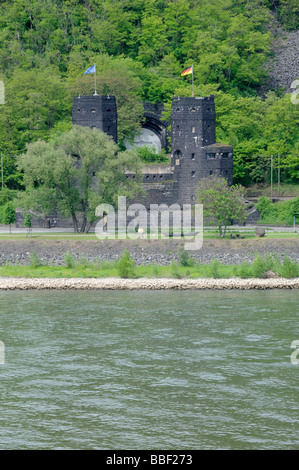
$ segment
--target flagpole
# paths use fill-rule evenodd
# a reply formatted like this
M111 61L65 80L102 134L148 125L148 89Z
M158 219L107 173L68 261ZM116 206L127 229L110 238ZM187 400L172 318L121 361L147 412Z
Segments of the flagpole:
M193 70L193 63L192 65L192 97L194 97L194 85Z
M95 91L94 96L97 96L96 83L96 63L95 65Z

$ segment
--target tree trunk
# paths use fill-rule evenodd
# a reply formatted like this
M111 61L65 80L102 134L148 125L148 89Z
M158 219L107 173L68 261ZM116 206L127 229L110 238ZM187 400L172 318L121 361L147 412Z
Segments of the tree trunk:
M76 215L73 211L71 215L72 217L74 229L74 232L77 233L79 232L78 225L78 223Z
M86 224L85 233L88 233L91 227L92 223L93 222L89 222Z
M85 212L83 215L83 218L80 232L83 233L85 233L86 228L87 224L87 218Z

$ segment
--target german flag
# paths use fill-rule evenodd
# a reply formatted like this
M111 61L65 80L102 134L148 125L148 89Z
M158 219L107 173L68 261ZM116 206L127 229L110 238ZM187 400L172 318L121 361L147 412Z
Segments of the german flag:
M193 73L193 66L190 67L184 70L181 74L181 76L185 76Z

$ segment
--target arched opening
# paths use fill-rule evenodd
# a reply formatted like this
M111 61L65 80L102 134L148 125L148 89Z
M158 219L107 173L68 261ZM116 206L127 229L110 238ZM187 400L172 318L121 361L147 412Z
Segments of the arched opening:
M134 149L137 147L145 147L143 146L151 147L155 149L156 153L160 153L161 151L162 146L161 145L161 141L158 135L152 130L147 128L143 128L139 134L135 136L135 138L133 144L132 144L127 141L125 141L125 145L127 149Z

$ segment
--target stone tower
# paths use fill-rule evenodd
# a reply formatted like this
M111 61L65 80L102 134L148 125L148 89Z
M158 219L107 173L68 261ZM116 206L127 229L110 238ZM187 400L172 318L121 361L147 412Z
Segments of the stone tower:
M92 96L80 96L74 97L73 102L72 122L76 125L85 126L99 129L112 137L117 144L117 109L115 96L110 96L94 95Z
M212 95L208 97L182 97L184 98L175 97L172 102L171 123L171 130L172 166L174 173L174 179L178 184L177 202L180 204L193 204L196 199L196 188L201 178L214 174L226 177L229 183L232 184L232 147L221 144L216 144L216 120L214 96Z

